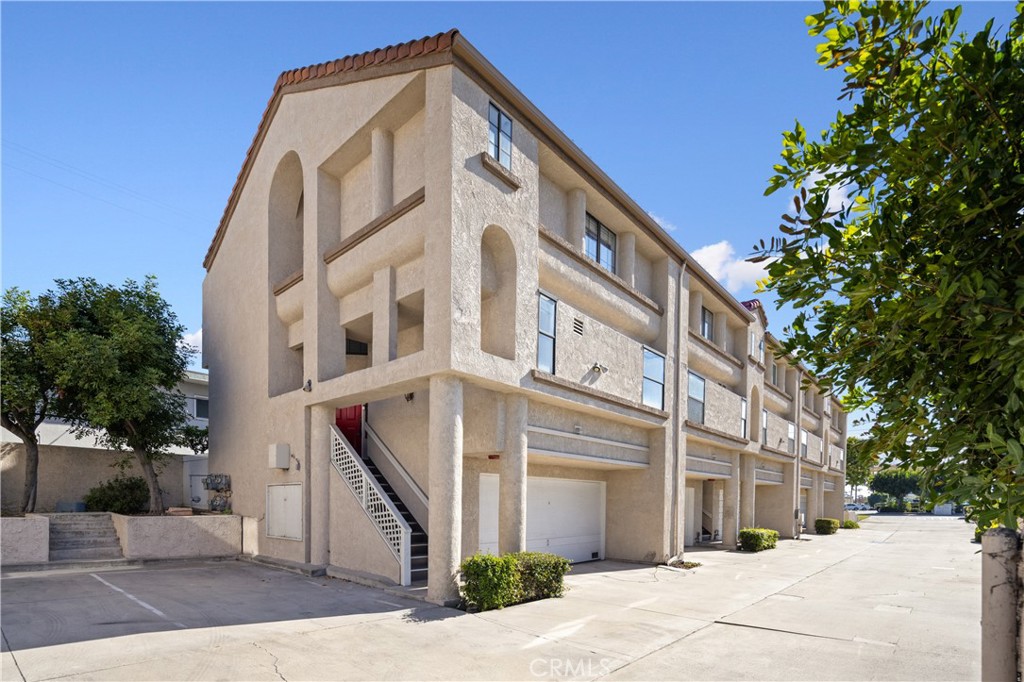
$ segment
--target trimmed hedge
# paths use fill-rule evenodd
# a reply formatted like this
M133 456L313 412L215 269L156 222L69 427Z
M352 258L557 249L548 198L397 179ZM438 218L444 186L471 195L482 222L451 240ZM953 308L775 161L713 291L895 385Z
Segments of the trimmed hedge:
M822 535L835 534L840 526L840 521L832 518L819 518L815 520L815 530L817 534Z
M500 556L478 553L463 561L460 568L463 580L460 590L465 604L481 611L501 608L514 604L552 597L561 597L564 593L564 576L571 569L568 559L552 554L535 552L520 552Z
M744 528L739 531L739 545L742 550L756 552L775 548L780 534L774 530L762 528Z
M118 476L90 489L83 498L88 512L110 512L126 515L138 514L147 510L149 505L149 492L148 485L142 477L130 477Z
M911 504L905 501L901 507L896 501L891 501L893 502L878 507L878 512L883 513L907 513L911 512Z
M847 520L843 522L842 527L844 529L859 529L860 525L857 521L851 520Z

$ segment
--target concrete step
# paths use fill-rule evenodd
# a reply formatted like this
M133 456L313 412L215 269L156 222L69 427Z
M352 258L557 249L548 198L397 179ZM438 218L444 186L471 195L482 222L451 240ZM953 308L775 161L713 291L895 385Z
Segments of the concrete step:
M51 550L49 554L50 561L78 560L97 559L119 559L124 557L119 546L115 548L111 547L97 547Z
M115 547L120 548L120 542L116 535L111 537L79 537L55 539L51 537L49 547L50 551L70 549L98 547Z
M103 521L67 522L60 522L56 523L52 522L49 525L51 532L58 531L71 531L92 530L113 529L113 523L109 520Z

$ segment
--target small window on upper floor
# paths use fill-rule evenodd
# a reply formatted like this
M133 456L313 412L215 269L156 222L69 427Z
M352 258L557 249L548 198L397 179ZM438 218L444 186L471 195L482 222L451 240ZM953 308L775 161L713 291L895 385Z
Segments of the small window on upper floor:
M616 234L588 213L586 219L585 247L586 255L610 272L616 273Z
M688 387L687 418L691 421L700 424L704 424L705 414L705 392L706 388L704 378L692 372L688 372Z
M660 354L644 346L643 351L643 367L642 400L643 404L660 410L664 408L665 358Z
M511 171L512 127L512 119L491 102L489 108L489 153L501 166Z
M779 378L778 376L779 372L779 368L776 363L772 363L771 368L771 384L777 386L779 385Z
M761 443L767 445L768 441L768 409L762 409L761 430Z
M700 326L700 335L709 341L714 341L714 313L706 308L702 307L701 309Z
M209 420L209 401L205 398L197 398L194 399L194 417L198 419Z
M744 438L748 438L748 402L746 398L741 398L740 407L740 435Z
M765 361L765 341L762 336L758 344L758 353L757 357L759 362L763 364Z
M538 297L538 331L537 364L538 369L553 375L555 371L556 316L557 310L555 300L539 292Z

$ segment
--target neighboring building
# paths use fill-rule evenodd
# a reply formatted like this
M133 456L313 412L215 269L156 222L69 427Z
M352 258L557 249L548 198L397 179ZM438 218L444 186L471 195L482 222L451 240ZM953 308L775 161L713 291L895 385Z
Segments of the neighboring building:
M462 558L477 551L548 550L578 560L609 558L654 562L682 555L685 545L717 538L734 546L738 528L761 524L795 537L799 517L842 516L846 422L837 402L817 392L804 369L777 355L758 303L740 304L456 31L443 34L284 73L279 78L205 260L203 360L216 376L212 389L211 472L231 475L233 509L244 517L245 551L380 576L400 584L428 577L428 598L439 602L457 596L456 569Z
M39 459L36 512L52 512L82 502L84 495L93 487L116 476L118 472L112 466L123 457L122 453L97 446L95 437L76 438L67 424L57 419L49 419L39 426ZM166 505L206 508L207 494L200 481L207 474L207 455L197 456L187 449L176 447L170 450L173 456L166 461L158 476ZM24 447L19 437L1 428L2 444L0 451L0 476L2 508L6 511L20 510L24 486ZM209 421L208 375L204 372L187 371L186 379L176 387L186 398L191 424L207 427ZM132 455L132 467L126 472L130 475L137 475Z

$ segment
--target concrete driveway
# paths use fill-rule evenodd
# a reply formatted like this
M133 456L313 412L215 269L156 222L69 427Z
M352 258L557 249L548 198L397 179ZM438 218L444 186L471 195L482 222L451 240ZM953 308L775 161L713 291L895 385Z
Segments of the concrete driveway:
M952 517L879 516L864 522L862 530L781 543L777 550L754 555L724 551L693 551L688 558L705 564L688 572L608 562L576 566L568 581L568 596L473 616L329 578L312 579L244 562L198 562L90 572L5 574L2 581L2 680L90 679L113 680L555 679L865 679L962 680L979 678L980 563L970 526Z

